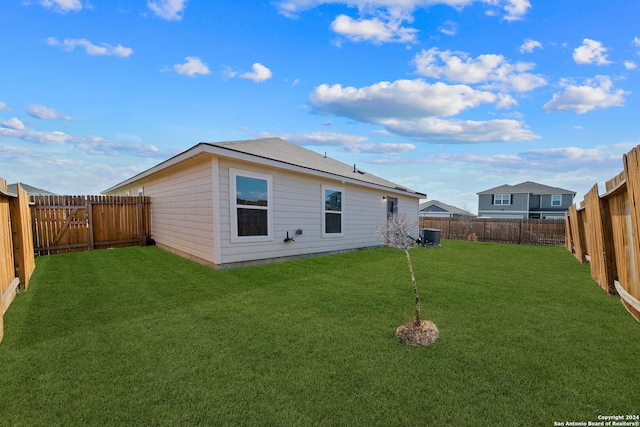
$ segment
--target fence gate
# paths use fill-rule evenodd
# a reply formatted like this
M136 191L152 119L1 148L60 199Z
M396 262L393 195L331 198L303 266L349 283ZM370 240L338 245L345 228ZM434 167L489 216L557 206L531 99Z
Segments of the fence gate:
M46 255L67 252L90 250L106 247L119 247L145 244L150 235L150 197L98 196L35 196L33 199L32 212L34 247L35 252L40 255Z

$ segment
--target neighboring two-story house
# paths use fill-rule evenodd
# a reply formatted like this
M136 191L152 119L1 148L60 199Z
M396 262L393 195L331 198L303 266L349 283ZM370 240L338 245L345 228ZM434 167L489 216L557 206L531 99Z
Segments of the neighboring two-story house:
M478 217L501 218L544 219L563 219L566 212L572 204L576 193L568 190L527 181L516 185L504 185L487 190L478 193Z

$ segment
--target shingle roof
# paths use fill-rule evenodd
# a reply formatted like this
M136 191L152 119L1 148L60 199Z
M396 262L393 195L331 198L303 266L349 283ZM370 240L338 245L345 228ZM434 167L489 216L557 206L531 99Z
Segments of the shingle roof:
M252 140L211 143L207 144L276 161L309 169L382 186L414 192L389 181L364 171L355 165L349 165L307 149L280 138L265 138Z
M476 215L465 210L456 207L451 205L446 204L437 200L432 200L419 204L419 211L423 211L431 206L437 206L446 211L450 213L459 215L468 216L476 216Z
M250 159L259 161L260 159L307 170L311 173L322 173L359 182L388 188L397 191L405 192L418 197L426 197L426 195L409 189L364 171L355 165L349 165L307 149L280 138L264 138L260 139L218 142L209 142L201 143L119 184L104 191L104 193L112 191L125 184L144 177L177 163L186 160L203 152L233 158L237 158L248 155Z
M56 194L24 183L19 183L23 189L27 192L28 195L54 195ZM9 192L15 194L17 191L17 183L7 185Z
M484 194L518 193L537 194L572 194L575 196L576 193L573 191L541 184L530 181L527 181L522 183L514 185L504 185L480 192L476 193L479 195Z

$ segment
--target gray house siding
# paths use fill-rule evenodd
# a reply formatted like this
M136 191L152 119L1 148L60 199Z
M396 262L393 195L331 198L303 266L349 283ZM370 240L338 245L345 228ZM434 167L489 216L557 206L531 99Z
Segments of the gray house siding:
M528 205L528 195L524 194L511 194L511 204L507 205L498 205L494 204L494 194L484 194L479 196L479 211L503 211L507 212L520 211L527 211Z
M480 217L509 218L530 218L553 219L562 218L573 202L575 192L532 182L525 182L514 186L505 185L478 193L479 201L478 213ZM510 204L495 204L496 195L511 194ZM560 204L553 205L552 201L559 196Z

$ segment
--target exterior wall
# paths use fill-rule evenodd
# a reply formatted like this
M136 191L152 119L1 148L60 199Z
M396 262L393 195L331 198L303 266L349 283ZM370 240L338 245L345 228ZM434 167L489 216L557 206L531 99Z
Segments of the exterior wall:
M479 202L478 215L481 217L504 218L525 218L527 217L529 197L528 194L521 193L519 194L511 194L511 205L493 205L493 194L483 194L479 195Z
M337 179L326 179L293 171L209 155L202 155L170 167L158 173L134 182L109 195L137 194L140 190L151 199L151 218L152 236L159 246L202 263L223 268L286 258L380 246L383 242L374 232L375 224L386 221L387 203L383 196L398 197L398 213L405 215L417 225L412 235L418 236L418 197L347 183ZM250 242L232 238L233 230L232 200L229 169L269 175L272 183L272 233L270 239ZM343 232L341 236L322 236L324 212L323 186L344 188L342 197ZM287 232L295 241L284 243ZM301 235L296 234L296 230L303 230Z
M139 190L151 198L151 222L152 236L158 245L208 263L215 263L215 252L213 186L213 167L212 156L202 156L174 166L160 173L132 183L130 187L120 189L119 195L129 194L137 195Z
M573 198L571 194L562 194L561 206L551 206L552 194L537 195L521 193L523 194L512 194L512 205L492 205L493 194L483 194L479 195L479 217L506 218L528 218L532 216L551 219L556 218L564 218L564 214L573 203Z
M281 169L267 167L226 159L220 159L218 173L220 208L220 263L224 265L285 257L291 257L380 246L382 240L373 233L375 225L386 220L386 201L382 198L388 194L384 190L372 189L342 182L335 179L324 179ZM272 177L273 195L273 233L270 241L244 242L232 242L232 226L231 198L236 196L230 194L230 168L269 175ZM324 185L344 188L342 203L343 214L343 236L323 237L322 220L324 214L322 189ZM417 223L419 198L404 196L393 193L388 195L398 197L399 213L404 214ZM284 243L287 233L296 241ZM298 229L303 230L301 235L295 234ZM417 235L417 224L414 235Z

